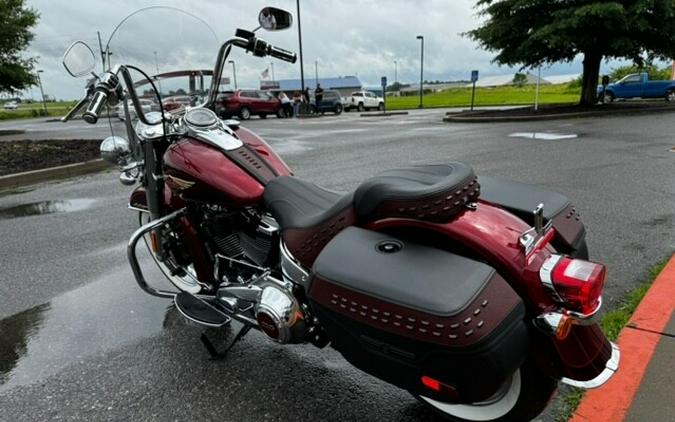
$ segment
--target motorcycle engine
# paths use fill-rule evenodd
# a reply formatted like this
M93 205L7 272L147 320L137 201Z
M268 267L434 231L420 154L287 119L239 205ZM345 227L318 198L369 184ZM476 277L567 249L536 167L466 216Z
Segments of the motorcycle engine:
M261 330L269 337L273 340L280 343L298 343L303 342L307 331L307 325L305 321L304 315L297 300L289 290L275 284L269 284L263 288L259 301L255 309L255 315Z

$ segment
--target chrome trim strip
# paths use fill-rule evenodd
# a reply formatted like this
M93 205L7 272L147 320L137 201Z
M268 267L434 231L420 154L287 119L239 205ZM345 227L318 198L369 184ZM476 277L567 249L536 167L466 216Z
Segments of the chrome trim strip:
M564 377L561 380L562 383L575 387L589 389L597 388L605 384L619 369L620 357L621 354L618 345L611 343L612 349L612 353L610 359L606 362L604 370L596 377L590 380L584 381L579 381Z
M164 298L175 298L176 292L158 289L150 286L145 279L136 254L136 247L140 239L147 233L161 226L174 219L183 216L187 211L185 207L168 215L148 223L142 226L133 233L128 243L127 250L128 259L137 283L145 292L151 295Z
M560 303L564 302L557 292L554 286L552 278L552 272L556 266L562 258L562 255L552 255L545 261L541 267L539 272L541 281L545 288L550 293L552 297L555 301Z
M127 209L135 211L143 212L144 213L149 213L149 211L147 208L145 209L133 206L130 204L128 204L127 207Z
M309 276L308 272L304 269L300 263L296 261L296 260L287 248L283 240L280 241L281 261L282 275L290 281L296 284L307 287Z

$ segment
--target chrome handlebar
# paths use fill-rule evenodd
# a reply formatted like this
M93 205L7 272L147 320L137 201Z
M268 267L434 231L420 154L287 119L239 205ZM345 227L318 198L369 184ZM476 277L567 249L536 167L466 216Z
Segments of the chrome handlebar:
M97 89L92 98L87 108L83 114L83 119L88 123L93 124L97 123L100 113L107 102L108 94L101 89Z

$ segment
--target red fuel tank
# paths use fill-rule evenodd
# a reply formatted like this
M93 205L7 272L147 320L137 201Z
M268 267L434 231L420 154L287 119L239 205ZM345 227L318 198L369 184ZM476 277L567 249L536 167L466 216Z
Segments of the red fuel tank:
M164 155L164 172L166 176L166 185L183 199L237 206L248 206L256 204L261 200L265 184L277 176L292 174L289 168L264 140L245 128L239 128L235 131L244 145L236 149L227 151L193 138L185 138L171 145Z

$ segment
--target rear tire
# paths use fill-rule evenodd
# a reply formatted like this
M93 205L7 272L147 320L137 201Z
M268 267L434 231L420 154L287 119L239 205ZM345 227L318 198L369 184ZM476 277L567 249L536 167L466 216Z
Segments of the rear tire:
M378 108L379 111L384 111L384 103L380 102L382 103L379 103Z
M342 105L340 104L336 104L334 111L335 114L338 115L342 113L343 109Z
M358 106L357 110L360 112L362 112L366 109L365 108L363 103L359 103Z
M519 422L530 421L543 411L557 387L557 382L543 373L529 362L525 362L504 385L494 398L489 399L484 402L465 405L457 405L440 402L421 396L415 397L429 407L437 414L446 420L457 422Z
M239 115L242 120L249 120L251 116L251 112L249 108L247 107L242 107L239 112Z

